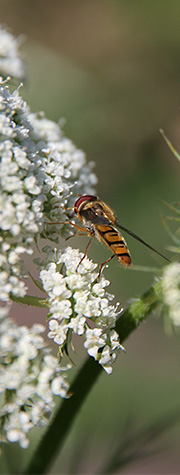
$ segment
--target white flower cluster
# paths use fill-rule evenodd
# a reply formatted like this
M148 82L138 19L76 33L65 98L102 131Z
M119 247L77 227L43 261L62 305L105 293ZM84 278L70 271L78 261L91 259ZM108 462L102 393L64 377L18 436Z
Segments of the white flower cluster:
M38 223L42 216L42 200L39 196L41 189L32 173L34 166L32 162L35 151L35 147L29 145L29 129L27 121L28 109L17 90L11 95L5 83L1 82L0 93L0 184L1 188L0 203L0 226L1 230L0 247L0 299L8 302L10 294L20 296L24 296L26 292L26 288L22 281L22 271L20 263L24 253L31 254L35 235L39 228Z
M3 25L0 25L0 75L5 79L8 75L18 79L23 79L25 76L25 68L19 52L19 47L22 42L22 37L15 38Z
M22 280L22 257L24 253L31 255L33 252L35 237L41 231L43 235L54 240L58 238L60 233L68 232L67 226L59 225L45 226L43 231L43 222L54 221L63 223L67 220L64 208L71 193L71 189L75 180L74 190L78 190L82 193L94 192L92 187L96 180L95 175L91 172L92 162L88 165L82 151L76 149L72 142L62 136L60 126L48 120L41 114L30 114L28 107L16 90L11 94L6 83L1 80L0 89L0 185L1 189L0 202L0 226L1 230L0 247L0 299L8 303L11 294L22 297L26 294L26 287Z
M68 370L71 366L62 367L58 364L57 359L52 354L41 334L45 331L43 325L37 324L33 325L30 329L25 326L17 326L15 322L8 317L8 308L1 308L0 316L1 322L0 328L1 350L0 380L1 408L1 421L3 430L9 442L18 442L22 448L27 448L29 441L27 435L30 429L37 425L41 426L46 424L54 406L54 395L58 395L62 398L67 397L67 392L69 388L64 371Z
M60 125L46 119L42 113L32 114L20 95L18 89L11 93L7 83L0 78L0 255L0 299L8 305L0 310L1 324L0 336L1 340L0 390L2 397L2 406L1 410L2 424L7 440L11 442L18 441L24 449L28 446L28 431L36 425L44 424L54 405L54 394L65 398L69 387L63 372L71 367L60 366L47 347L42 335L45 328L41 325L34 325L30 328L16 325L8 316L9 303L13 298L24 297L27 290L22 278L26 275L22 265L24 254L33 255L37 236L47 237L58 243L59 236L68 236L73 230L65 224L67 220L66 207L72 207L79 194L95 194L94 186L98 180L92 171L93 163L87 163L84 153L76 148L73 143L62 135ZM78 267L82 254L68 247L64 252L45 250L47 257L41 265L41 281L48 296L47 301L50 309L49 328L49 336L58 344L61 355L72 341L74 334L83 335L85 340L84 345L88 353L96 359L110 375L112 371L112 365L119 350L124 348L120 345L118 335L114 329L119 307L111 304L113 296L107 293L105 288L109 283L103 276L97 281L98 274L95 270L96 266L86 257ZM13 48L11 44L12 36L1 28L0 32L0 71L17 76L16 69L22 74L18 60L7 67L8 63L4 58L13 58L18 45L17 40ZM3 54L1 52L4 41Z
M32 127L32 138L37 142L38 152L38 160L42 163L38 163L38 167L35 171L35 175L38 181L42 186L43 197L45 197L44 210L44 219L53 222L53 226L48 226L42 231L42 235L50 239L57 240L61 232L62 237L70 234L67 225L62 224L67 221L64 207L69 206L74 206L75 198L79 193L84 194L92 194L95 192L94 187L97 182L97 176L91 171L94 166L94 162L87 163L85 155L83 151L76 148L71 140L63 136L60 126L52 121L46 119L43 113L38 114L29 114L28 119Z
M68 247L62 252L59 251L54 253L49 251L49 257L46 261L46 269L41 270L40 275L45 292L48 294L49 316L49 332L48 336L54 340L59 346L60 352L63 356L63 351L72 341L73 334L84 335L85 341L84 345L88 353L92 356L101 364L109 375L112 371L112 364L116 358L117 354L120 349L124 349L120 344L118 335L114 328L119 311L119 303L115 306L110 303L114 296L106 292L105 287L110 284L102 275L97 282L98 273L94 271L98 264L93 264L86 256L78 268L78 265L83 255L79 250Z
M162 283L162 288L164 296L164 300L167 306L169 316L172 322L175 326L180 326L180 263L176 262L174 262L166 267L163 274Z

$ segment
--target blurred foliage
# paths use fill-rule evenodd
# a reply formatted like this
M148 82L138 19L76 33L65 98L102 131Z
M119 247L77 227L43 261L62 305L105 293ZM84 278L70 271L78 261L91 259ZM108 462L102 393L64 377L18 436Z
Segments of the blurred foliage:
M0 0L1 22L11 27L14 34L26 34L23 51L27 65L27 79L22 93L33 110L44 110L49 118L56 120L63 117L67 120L64 127L65 132L78 146L86 151L88 159L96 161L96 172L99 178L98 195L112 207L123 225L140 235L153 246L170 256L170 252L164 249L172 243L161 222L160 213L162 199L169 203L179 201L179 165L160 135L159 128L163 128L176 149L180 151L179 118L179 79L180 75L179 58L179 28L180 6L179 1L159 0L152 2L145 0L114 0L107 2L100 0L68 0L37 0L31 3L20 0ZM103 465L104 454L119 434L119 426L123 432L124 422L131 416L141 422L154 420L162 410L167 411L178 405L180 385L179 376L179 343L177 337L172 340L166 340L159 322L149 320L127 342L128 353L120 358L110 379L104 374L91 394L68 439L60 461L56 461L53 473L69 473L70 465L81 441L86 440L90 451L86 467L82 466L82 474L86 469L93 472L99 460ZM125 306L127 300L145 291L152 281L152 274L123 270L115 260L104 273L112 282L111 289ZM179 448L177 442L179 433L177 428L170 440L175 447L164 454L163 459L156 457L156 462L146 461L147 473L178 473L180 468ZM134 264L160 266L164 263L129 237L128 242ZM100 262L106 259L108 251L95 242L90 250L89 256ZM82 238L73 240L73 244L85 250L86 240ZM143 465L139 464L138 468L134 465L133 472L143 473ZM131 467L126 469L122 473L132 473ZM13 447L12 460L16 461Z

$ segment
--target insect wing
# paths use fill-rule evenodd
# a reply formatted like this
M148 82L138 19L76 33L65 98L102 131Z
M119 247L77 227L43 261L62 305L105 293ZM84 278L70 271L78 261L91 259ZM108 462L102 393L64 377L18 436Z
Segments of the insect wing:
M154 252L158 255L165 259L168 263L169 261L169 259L153 247L150 245L140 237L136 234L123 226L116 222L116 226L117 226L121 229L126 232L135 239L141 243Z
M86 201L84 200L79 208L79 212L80 218L90 222L94 224L111 224L111 225L115 224L116 220L114 214L110 208L103 202L99 200L95 199L92 201Z
M87 207L89 208L83 208L80 213L82 218L84 218L85 221L90 222L93 224L97 225L99 224L106 225L110 224L110 221L102 214L103 215L99 215L95 212L93 208Z

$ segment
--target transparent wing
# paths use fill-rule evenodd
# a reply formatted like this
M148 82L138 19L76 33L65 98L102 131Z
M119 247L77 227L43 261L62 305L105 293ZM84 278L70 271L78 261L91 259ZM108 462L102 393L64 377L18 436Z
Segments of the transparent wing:
M170 262L168 258L161 253L153 247L150 245L140 237L133 232L129 230L123 226L116 222L116 226L120 229L126 232L134 238L140 242L148 248L163 258L168 262Z

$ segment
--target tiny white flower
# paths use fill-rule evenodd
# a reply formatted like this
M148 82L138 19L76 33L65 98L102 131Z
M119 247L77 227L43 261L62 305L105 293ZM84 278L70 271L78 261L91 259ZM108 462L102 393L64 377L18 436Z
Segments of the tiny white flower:
M48 337L54 339L54 342L61 346L66 340L66 336L68 329L68 325L62 324L61 325L56 321L58 320L51 319L49 322L50 333L49 331L48 336Z
M66 277L66 282L69 288L74 291L81 289L87 286L87 282L86 278L82 275L76 273L72 273Z
M94 298L90 296L87 302L86 306L84 310L84 314L89 318L95 317L99 317L101 313L100 306L101 302L99 297Z
M102 334L102 330L100 329L94 328L96 329L87 329L85 335L86 340L84 344L84 346L87 350L89 354L95 358L97 357L98 349L105 345L105 342L106 336Z
M26 151L18 147L14 147L14 156L16 159L16 161L19 166L20 167L24 169L29 169L30 165L31 165L31 161L27 158L27 154Z
M28 438L27 440L26 434L33 426L29 419L28 414L23 411L19 412L21 413L15 413L10 416L8 422L5 423L5 428L7 436L7 439L11 442L19 442L20 446L24 449L28 447L29 443Z
M16 295L20 297L23 297L26 293L27 288L25 284L16 277L14 276L10 276L9 281L9 282L11 286L11 291L13 295Z
M110 342L111 348L114 352L115 349L120 349L121 347L124 351L124 347L121 345L120 345L119 341L119 337L118 333L114 330L111 330L110 335Z
M69 386L65 381L63 377L61 376L56 376L58 377L54 378L51 384L52 393L55 395L59 395L61 397L65 398L67 395L67 393Z
M52 263L47 271L43 269L40 273L40 276L43 282L44 290L48 292L51 297L60 297L60 295L63 299L71 297L71 291L66 287L66 283L62 275L58 272L56 272L56 267L54 263Z
M22 384L22 385L17 391L17 397L16 401L19 406L20 406L24 405L27 401L33 397L36 392L36 386L31 384Z
M4 77L11 76L20 79L24 78L25 74L25 68L19 52L19 47L22 41L22 37L14 38L12 34L0 24L0 75Z
M53 314L53 317L59 320L65 319L69 319L73 311L72 309L70 300L58 300L56 297L53 301L52 297L50 302L49 300L50 306L50 313ZM51 303L52 301L52 305Z
M29 176L24 180L24 184L30 194L37 195L40 193L41 189L37 184L37 181L35 176L31 175Z
M101 356L99 360L99 362L103 367L108 374L111 374L112 372L112 363L113 363L115 359L115 355L111 356L110 349L108 346L105 346L102 351Z
M2 320L7 317L10 309L11 308L7 305L3 307L0 307L0 320Z
M101 276L101 278L100 282L95 283L92 288L92 290L93 294L94 294L98 297L103 297L105 294L105 287L109 285L110 283L110 282Z
M71 318L70 323L69 321L68 327L72 329L73 331L79 335L81 335L83 334L85 330L85 326L86 318L82 316L78 315L77 317Z
M83 289L85 290L76 291L74 294L74 298L75 302L74 309L77 314L81 314L85 313L86 306L88 301L89 291L89 289Z

